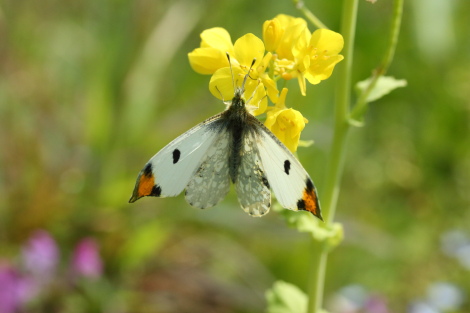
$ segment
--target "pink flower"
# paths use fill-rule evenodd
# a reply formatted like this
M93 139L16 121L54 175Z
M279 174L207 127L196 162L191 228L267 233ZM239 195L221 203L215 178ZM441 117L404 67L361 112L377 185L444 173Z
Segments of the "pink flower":
M101 258L99 254L98 247L97 243L91 238L85 238L79 242L75 248L73 255L72 264L72 269L73 273L79 276L90 278L99 278L102 274L102 262Z
M59 252L55 240L51 237L49 233L43 230L35 231L22 250L22 261L27 272L40 284L44 284L52 280L59 260Z
M34 283L29 279L20 274L17 270L8 264L0 261L0 313L13 313L18 311L22 306L24 304L34 296L33 290L35 289Z

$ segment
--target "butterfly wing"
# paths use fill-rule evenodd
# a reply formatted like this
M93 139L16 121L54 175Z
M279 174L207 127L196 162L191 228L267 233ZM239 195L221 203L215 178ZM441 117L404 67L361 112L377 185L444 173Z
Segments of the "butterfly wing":
M307 172L300 163L284 144L281 143L274 134L263 125L259 123L256 139L257 146L263 167L266 169L266 177L279 203L285 208L296 211L301 210L305 210L310 212L322 220L321 211L315 187Z
M214 206L224 198L228 192L230 187L230 181L228 161L230 149L229 144L230 135L226 130L226 128L222 128L217 137L207 151L202 161L186 187L185 197L187 202L192 206L199 208L206 208Z
M221 123L219 114L204 121L178 137L166 146L150 159L138 176L134 190L129 202L134 202L140 198L145 196L168 197L175 196L181 193L188 184L191 178L198 169L207 153L222 131Z
M271 193L268 181L265 174L258 147L256 143L256 132L251 130L246 133L242 147L241 160L238 172L236 184L236 189L239 202L244 211L253 216L262 216L270 211L271 199Z

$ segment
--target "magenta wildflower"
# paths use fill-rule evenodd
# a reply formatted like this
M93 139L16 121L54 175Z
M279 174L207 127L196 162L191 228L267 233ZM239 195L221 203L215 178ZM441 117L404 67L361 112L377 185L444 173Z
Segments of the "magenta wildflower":
M73 273L83 277L92 278L99 278L102 274L102 261L98 250L98 246L96 242L91 238L85 238L79 242L75 248L73 255L72 264L72 269Z
M46 283L52 279L54 274L55 274L59 259L59 251L55 241L50 235L49 233L43 230L35 231L27 243L22 250L22 259L25 269L40 283Z
M29 300L33 297L35 287L32 281L22 275L14 268L7 263L2 263L0 260L0 313L12 313L16 312Z

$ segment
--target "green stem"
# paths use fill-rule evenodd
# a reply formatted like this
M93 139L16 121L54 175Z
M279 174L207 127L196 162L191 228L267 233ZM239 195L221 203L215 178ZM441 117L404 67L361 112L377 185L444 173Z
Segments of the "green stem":
M313 255L312 262L311 260L309 287L308 293L309 299L307 313L315 313L319 312L322 307L322 302L324 290L324 284L326 272L328 254L324 252L326 249L322 243L314 241L312 249Z
M340 182L340 178L342 174L344 160L346 139L349 127L348 119L350 107L351 85L351 79L356 23L358 0L344 0L341 34L342 32L345 42L343 51L344 61L341 65L338 70L337 98L335 104L335 115L334 134L330 154L330 160L327 169L327 175L323 197L325 218L328 224L331 224L334 218Z
M321 22L319 18L317 17L307 8L302 0L293 0L294 3L297 9L299 9L310 22L318 28L328 29L328 28L325 24Z
M388 48L384 57L381 64L376 68L374 72L371 80L369 84L366 89L362 92L352 110L350 117L353 120L359 120L363 116L367 103L367 99L370 93L374 88L378 80L381 76L385 75L393 59L395 53L399 35L402 17L404 0L394 0L394 9L393 16L389 38Z
M327 168L327 176L323 194L322 196L324 217L327 225L331 225L333 221L340 188L340 179L342 174L345 154L345 147L349 125L348 120L350 104L351 82L351 76L353 60L353 53L358 3L358 0L344 0L341 32L345 41L343 52L344 58L344 62L338 66L338 85L337 96L335 104L335 118L334 133L329 162ZM313 252L314 252L310 277L311 280L308 297L309 295L308 313L318 313L322 307L322 302L326 268L328 252L325 244L316 243L316 247Z

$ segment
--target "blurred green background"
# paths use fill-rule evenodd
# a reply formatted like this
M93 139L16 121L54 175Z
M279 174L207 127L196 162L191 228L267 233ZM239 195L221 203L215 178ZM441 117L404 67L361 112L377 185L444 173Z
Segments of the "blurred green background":
M127 204L137 175L147 160L178 135L225 107L208 92L209 76L197 75L189 66L187 53L199 46L201 30L217 26L227 28L233 40L249 32L261 37L262 23L280 13L301 16L290 1L179 0L175 1L126 0L40 1L1 0L0 5L0 265L22 271L21 253L36 230L46 230L60 249L60 260L50 284L19 311L37 312L264 312L264 292L279 278L306 290L310 259L311 238L287 227L276 211L260 219L250 217L239 208L234 191L217 207L203 211L191 208L181 196L169 199L143 199L132 205ZM414 0L406 2L399 45L389 75L406 79L409 85L370 105L365 127L351 130L337 219L345 225L345 241L330 255L326 283L326 305L333 312L470 312L470 35L468 23L469 1ZM321 194L331 137L335 80L334 76L317 86L308 86L306 97L301 97L295 84L289 85L288 103L310 120L301 138L316 141L313 147L299 149L299 156ZM361 0L358 19L353 82L367 78L385 51L392 8L391 1L380 0L373 4ZM70 284L67 277L75 245L85 237L96 241L103 264L101 277ZM306 1L306 5L332 29L338 31L342 1ZM374 311L363 303L380 301L387 311ZM427 306L436 311L418 311Z

